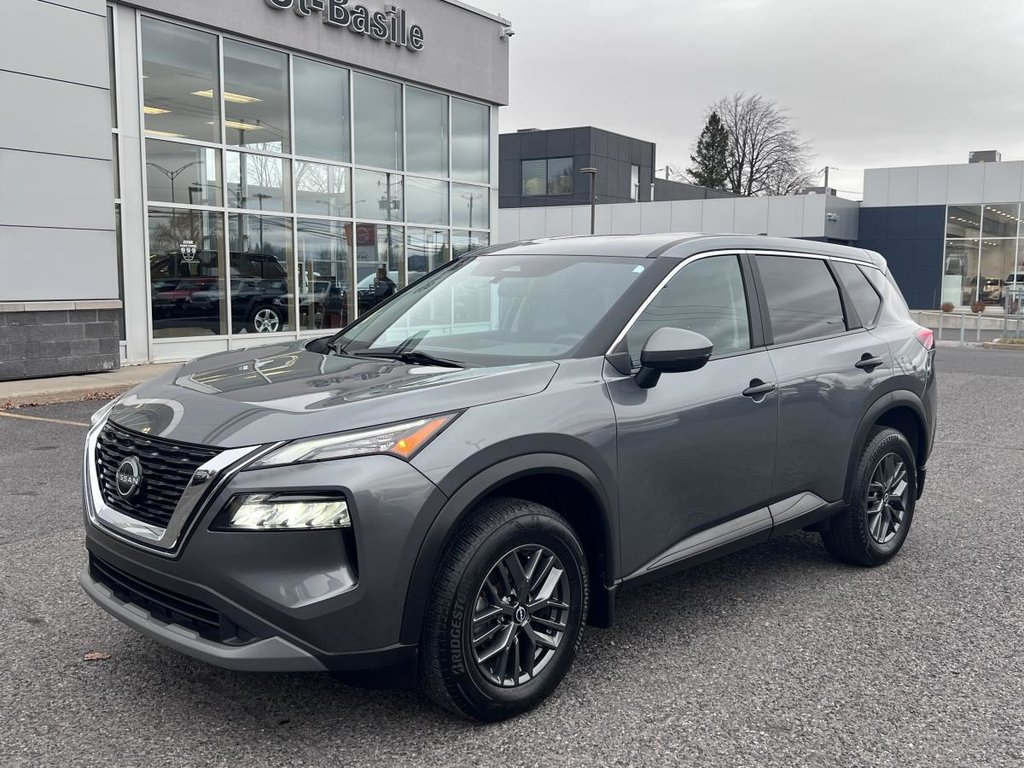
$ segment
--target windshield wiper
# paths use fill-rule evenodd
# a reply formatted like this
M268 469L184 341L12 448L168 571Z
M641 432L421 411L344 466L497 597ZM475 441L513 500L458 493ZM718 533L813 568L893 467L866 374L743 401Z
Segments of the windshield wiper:
M420 351L359 351L358 357L371 357L395 360L414 365L430 365L453 368L466 368L464 364L457 361L439 357Z
M325 343L325 348L336 355L343 356L348 356L349 354L340 343L340 339L338 340L332 340Z

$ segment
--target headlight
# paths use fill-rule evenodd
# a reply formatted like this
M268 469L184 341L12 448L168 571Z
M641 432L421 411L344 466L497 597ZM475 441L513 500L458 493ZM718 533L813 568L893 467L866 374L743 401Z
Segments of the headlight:
M453 421L457 414L446 414L364 431L346 433L299 440L285 445L254 462L251 467L256 468L337 459L362 455L385 454L409 460Z
M238 496L229 505L223 524L216 526L222 530L300 530L349 528L351 523L347 502L343 499L333 498L295 497L261 494Z
M91 425L95 426L106 420L114 406L120 398L115 398L92 414L91 419Z

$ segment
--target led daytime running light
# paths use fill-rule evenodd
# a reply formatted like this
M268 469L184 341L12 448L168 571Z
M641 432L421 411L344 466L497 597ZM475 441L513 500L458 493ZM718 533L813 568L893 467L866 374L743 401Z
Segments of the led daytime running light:
M347 528L352 525L347 503L344 499L327 499L315 500L258 494L239 497L234 504L227 525L228 529L253 531L270 530L299 530Z

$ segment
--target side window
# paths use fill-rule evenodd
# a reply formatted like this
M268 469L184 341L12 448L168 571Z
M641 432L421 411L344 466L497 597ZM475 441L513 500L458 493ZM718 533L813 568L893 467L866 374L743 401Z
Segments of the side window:
M847 292L851 299L860 321L865 326L869 327L874 324L881 304L881 299L864 274L858 266L848 262L833 262L833 268L845 287Z
M839 290L826 264L823 259L760 255L755 257L764 291L776 344L805 340L841 333L846 330Z
M641 349L653 332L662 327L674 327L694 331L707 337L714 344L713 357L750 349L751 345L749 321L743 279L738 256L729 255L704 258L683 267L659 293L639 317L625 337L634 369L639 366Z

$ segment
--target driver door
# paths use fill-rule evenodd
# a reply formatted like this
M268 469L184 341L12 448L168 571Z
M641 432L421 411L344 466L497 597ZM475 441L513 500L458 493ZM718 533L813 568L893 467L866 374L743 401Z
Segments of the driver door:
M709 338L715 346L709 363L695 372L663 374L655 388L641 389L633 378L606 366L607 387L616 414L622 576L638 575L683 557L689 550L688 538L708 530L707 540L718 540L713 527L734 520L732 528L767 539L770 532L770 516L757 513L768 503L772 488L779 409L777 393L743 394L753 386L775 383L773 367L761 342L760 313L748 290L752 284L749 270L739 255L713 255L690 262L674 274L636 320L622 340L637 371L643 345L656 329L667 326L695 331ZM730 525L721 532L728 538Z

